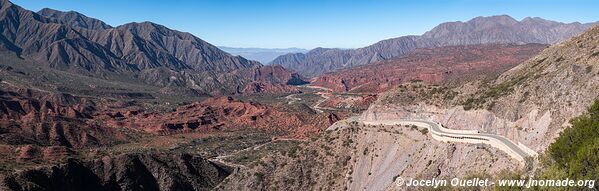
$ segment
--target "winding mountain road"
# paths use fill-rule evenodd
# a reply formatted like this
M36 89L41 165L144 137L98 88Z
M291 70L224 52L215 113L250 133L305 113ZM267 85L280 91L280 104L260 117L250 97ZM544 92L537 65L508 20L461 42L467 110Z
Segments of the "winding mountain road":
M516 143L502 136L494 134L482 133L475 130L457 130L445 128L441 124L425 120L387 120L363 121L357 118L351 118L348 120L351 120L369 125L414 125L428 129L434 139L445 142L457 142L479 144L481 143L490 145L503 151L515 159L521 162L525 162L527 157L533 157L537 155L537 153L531 149L520 143Z
M537 155L537 153L523 144L514 142L502 136L494 134L484 133L474 130L461 130L449 129L438 123L426 120L410 119L386 120L380 120L368 121L362 120L357 117L352 117L343 121L353 121L370 125L414 125L429 129L432 137L436 140L447 142L456 142L478 144L487 144L500 150L501 150L520 162L525 162L527 157L533 157ZM309 88L321 90L316 93L322 97L312 108L321 113L325 108L319 106L329 98L325 92L330 91L330 89L316 86L305 86ZM292 102L300 98L288 97Z

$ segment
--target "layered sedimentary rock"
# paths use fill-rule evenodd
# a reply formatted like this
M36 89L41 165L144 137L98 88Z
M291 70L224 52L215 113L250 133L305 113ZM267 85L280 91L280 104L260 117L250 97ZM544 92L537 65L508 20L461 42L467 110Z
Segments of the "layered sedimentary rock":
M474 80L493 77L498 75L507 70L532 57L547 46L539 44L515 45L507 45L493 44L488 45L450 46L445 47L422 49L418 49L401 57L368 65L350 68L324 74L314 79L312 84L320 86L326 87L338 92L357 92L378 93L395 88L402 83L413 81L421 81L430 84L462 83L469 80Z

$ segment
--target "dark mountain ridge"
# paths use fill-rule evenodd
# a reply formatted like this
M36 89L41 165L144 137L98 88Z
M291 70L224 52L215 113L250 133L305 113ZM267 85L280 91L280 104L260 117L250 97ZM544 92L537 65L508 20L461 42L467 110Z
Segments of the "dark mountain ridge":
M64 12L48 9L44 9L36 13L22 8L6 0L1 0L0 5L0 44L6 50L14 52L18 55L22 55L26 59L31 59L54 69L106 79L119 80L124 79L162 87L177 87L188 88L210 94L233 93L238 93L255 78L252 72L264 66L257 62L248 60L239 56L233 56L198 38L189 33L172 30L161 25L149 22L135 23L129 23L116 27L112 27L99 20L91 18L73 11ZM292 73L286 69L280 72ZM282 82L287 79L277 79ZM261 83L273 83L269 81Z
M74 27L78 27L83 28L96 30L97 29L108 29L113 27L109 25L100 20L88 17L80 13L73 11L64 12L48 8L44 8L36 13L45 17L54 18L66 24L69 24Z

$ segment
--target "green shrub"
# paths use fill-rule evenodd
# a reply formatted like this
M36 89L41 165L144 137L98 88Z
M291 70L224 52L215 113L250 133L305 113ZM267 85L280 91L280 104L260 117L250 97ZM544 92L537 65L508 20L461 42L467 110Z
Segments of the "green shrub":
M428 129L426 128L422 129L419 131L424 135L428 134Z
M566 176L572 179L576 178L581 179L598 179L599 165L599 99L588 109L586 114L572 119L570 122L572 126L564 130L556 140L556 141L549 146L548 153L551 163L546 172L546 176ZM555 172L560 171L564 173Z
M257 182L263 182L264 180L264 173L259 172L255 172L254 175L256 178Z

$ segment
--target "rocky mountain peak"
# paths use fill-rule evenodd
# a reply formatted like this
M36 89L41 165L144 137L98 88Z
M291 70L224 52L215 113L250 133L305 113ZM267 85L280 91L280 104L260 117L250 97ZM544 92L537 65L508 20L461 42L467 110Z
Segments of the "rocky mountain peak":
M539 23L543 22L556 23L553 21L547 20L540 17L526 17L520 22L539 22Z
M158 31L167 31L168 28L162 25L147 21L143 21L145 22L133 22L124 24L117 27L117 28L127 30L134 32L139 33L145 30Z
M518 22L517 20L508 15L498 15L496 16L490 16L486 17L480 16L482 17L477 17L467 22L467 23L477 25L483 24L483 25L487 24L508 26L517 24Z
M0 8L5 8L3 7L11 6L12 4L10 1L6 0L0 0Z
M107 24L100 20L88 17L81 13L74 11L69 11L65 12L48 8L45 8L37 12L40 15L47 17L53 18L58 20L61 22L73 27L79 27L87 29L95 30L102 29L106 29L113 28Z
M331 49L320 47L316 47L318 48L315 48L309 51L308 54L321 54L329 50L331 50Z

